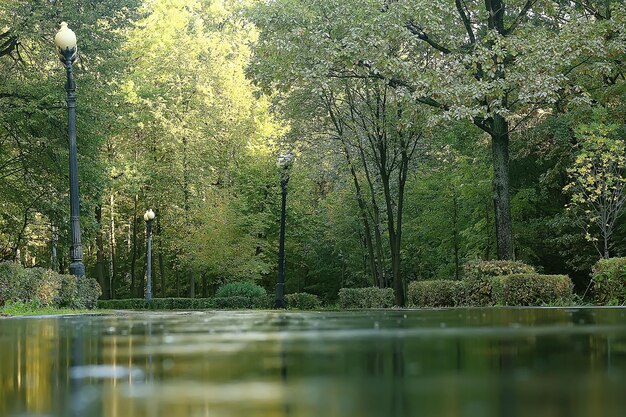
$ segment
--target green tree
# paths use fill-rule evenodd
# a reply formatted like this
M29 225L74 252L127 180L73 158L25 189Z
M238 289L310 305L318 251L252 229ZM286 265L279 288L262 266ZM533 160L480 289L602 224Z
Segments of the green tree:
M564 189L572 194L571 208L580 212L580 220L587 240L593 242L601 256L609 259L611 240L618 220L623 212L626 199L626 147L622 138L616 137L622 130L619 125L611 124L582 125L578 130L580 140L580 148L574 164L568 171L571 181ZM601 243L597 245L599 239Z

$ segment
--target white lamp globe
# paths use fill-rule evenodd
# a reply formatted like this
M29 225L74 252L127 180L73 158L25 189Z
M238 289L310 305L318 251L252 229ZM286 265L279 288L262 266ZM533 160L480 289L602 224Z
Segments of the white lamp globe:
M55 36L55 43L57 47L61 50L65 50L67 49L71 50L75 49L77 45L77 41L75 33L69 28L67 22L62 22L59 30Z

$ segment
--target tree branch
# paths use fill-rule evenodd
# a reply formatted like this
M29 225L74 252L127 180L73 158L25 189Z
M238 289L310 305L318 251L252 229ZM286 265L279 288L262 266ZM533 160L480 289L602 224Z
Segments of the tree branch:
M473 30L471 26L471 22L468 15L461 4L461 0L455 0L456 7L459 14L462 20L470 40L470 44L474 44L476 41L475 36Z
M537 1L538 0L527 0L521 11L515 19L508 29L505 30L505 35L512 33L527 15L529 11L534 5Z
M427 34L424 31L421 27L417 25L413 22L406 23L406 28L414 35L415 35L420 39L426 42L431 46L436 49L445 54L451 53L450 49L437 43Z

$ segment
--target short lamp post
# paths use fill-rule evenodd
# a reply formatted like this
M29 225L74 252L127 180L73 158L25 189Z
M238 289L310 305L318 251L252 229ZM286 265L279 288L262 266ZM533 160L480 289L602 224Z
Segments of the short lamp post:
M294 156L292 152L280 154L277 161L277 166L280 171L280 178L282 197L280 227L279 244L279 255L278 272L276 289L275 308L280 309L284 309L285 307L284 295L285 277L285 235L286 213L286 207L287 187L289 179L290 169L294 161Z
M76 136L76 97L75 93L76 87L73 77L73 65L77 56L77 42L75 33L68 27L66 22L62 22L60 29L55 36L55 42L60 58L66 69L67 79L65 86L67 95L69 146L69 166L70 188L70 211L71 241L70 252L71 262L69 267L70 273L76 276L81 277L85 276L85 268L83 262L83 251L81 241L80 216L79 188L78 183L77 149Z
M151 273L151 266L152 238L152 223L155 217L155 213L151 208L144 213L144 219L146 223L147 247L147 283L145 297L147 304L151 301L152 296Z

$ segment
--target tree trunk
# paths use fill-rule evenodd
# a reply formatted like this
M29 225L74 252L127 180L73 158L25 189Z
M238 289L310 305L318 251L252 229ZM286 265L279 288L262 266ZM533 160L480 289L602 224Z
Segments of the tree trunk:
M500 115L493 116L492 142L493 162L494 173L493 184L493 192L495 211L496 237L498 259L503 260L514 260L514 254L510 200L509 169L509 141L508 122Z
M183 146L183 183L184 211L185 227L188 231L189 227L189 221L190 205L189 201L190 197L190 189L189 168L187 163L188 145L188 139L184 136L182 140ZM192 298L195 296L195 278L193 272L190 267L188 274L189 284L189 297ZM179 289L176 290L179 292ZM177 283L178 286L178 280Z
M208 296L208 273L204 272L201 276L202 284L202 296L203 298L207 298Z
M459 242L458 219L458 198L457 191L455 187L453 187L453 247L455 262L455 279L458 280L460 279L460 261L459 257L460 247Z
M137 295L136 271L135 271L137 255L137 221L138 195L135 195L134 200L133 212L132 217L132 237L131 260L131 284L130 291L133 297Z
M356 196L364 232L364 240L368 256L368 264L373 281L373 285L382 288L379 279L378 270L374 252L374 248L372 240L372 233L368 218L367 209L362 193L361 187L346 143L341 139L345 155L355 187Z
M56 272L59 272L58 261L57 251L58 245L58 228L53 224L51 227L51 269Z
M98 283L100 284L102 291L101 299L108 299L109 297L110 291L108 287L108 281L105 277L104 268L104 248L102 224L102 207L99 203L95 209L95 219L97 223L98 229L96 237L96 254L97 252L96 272Z
M110 237L109 268L109 280L110 298L115 298L115 288L116 282L115 278L116 264L116 235L115 230L114 207L114 195L111 191L110 198L109 228Z
M158 259L160 275L160 294L162 298L166 297L166 290L165 281L166 283L165 274L164 263L162 247L161 234L160 212L158 208L156 211L156 232L158 244Z

